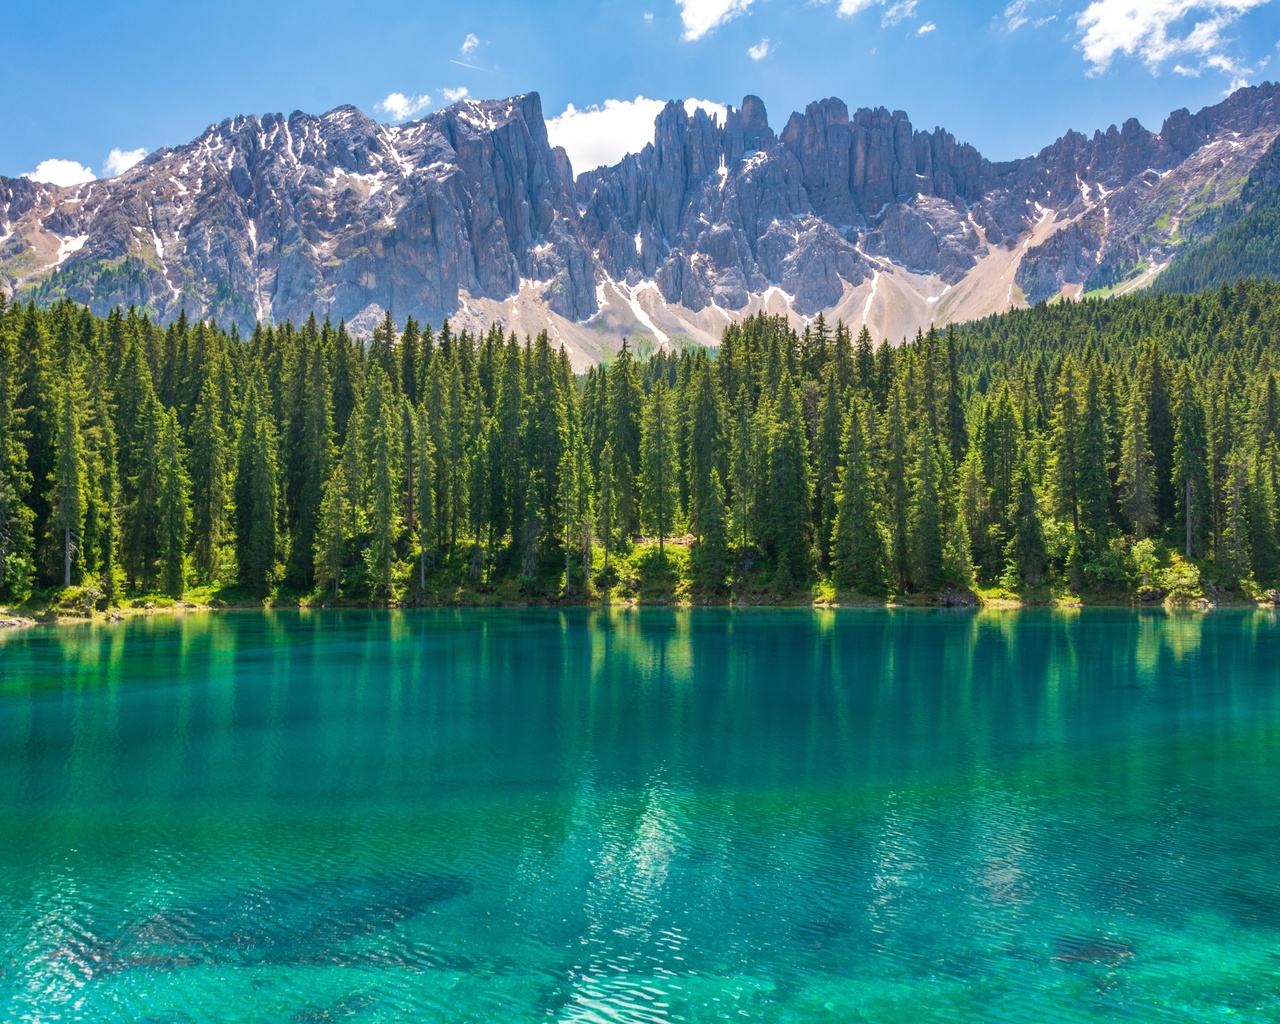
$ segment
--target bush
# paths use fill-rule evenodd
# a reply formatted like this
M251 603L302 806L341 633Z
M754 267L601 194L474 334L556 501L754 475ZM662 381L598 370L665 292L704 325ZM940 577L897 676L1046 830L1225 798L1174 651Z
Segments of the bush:
M1170 565L1158 574L1158 586L1167 593L1169 601L1178 604L1192 603L1203 598L1200 571L1198 567L1188 562L1175 553L1171 558Z
M1082 567L1082 575L1084 584L1094 591L1127 588L1131 582L1129 567L1129 560L1122 548L1116 546L1112 547L1089 558Z

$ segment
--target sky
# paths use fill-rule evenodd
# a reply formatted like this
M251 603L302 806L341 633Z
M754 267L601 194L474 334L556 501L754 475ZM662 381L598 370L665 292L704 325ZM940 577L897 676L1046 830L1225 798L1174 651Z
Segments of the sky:
M15 5L6 17L9 90L0 124L0 176L29 175L63 184L116 175L154 149L182 144L230 115L301 110L317 114L349 102L386 123L401 123L465 98L498 98L539 91L552 142L566 146L577 172L617 158L651 140L653 117L667 99L693 100L711 109L761 96L776 131L809 102L834 95L850 105L906 110L916 128L944 127L994 161L1031 155L1070 129L1091 132L1134 116L1157 132L1169 111L1215 104L1236 87L1280 77L1280 0L602 0L520 3L509 0L353 0L166 2L158 0L43 0Z

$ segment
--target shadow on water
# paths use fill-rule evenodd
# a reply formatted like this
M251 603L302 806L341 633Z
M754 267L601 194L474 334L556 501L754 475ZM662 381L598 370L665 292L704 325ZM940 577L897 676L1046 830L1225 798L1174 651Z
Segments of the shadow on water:
M386 932L444 902L471 892L470 883L454 876L398 873L220 894L200 902L168 908L125 930L116 942L88 939L67 944L58 952L63 959L77 960L92 973L137 968L162 971L211 964L288 966L292 965L434 967L430 959L348 947L353 940Z

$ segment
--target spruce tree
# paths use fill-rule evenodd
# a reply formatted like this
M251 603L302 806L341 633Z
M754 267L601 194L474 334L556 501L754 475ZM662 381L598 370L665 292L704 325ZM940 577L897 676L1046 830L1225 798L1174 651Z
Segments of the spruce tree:
M399 447L398 403L391 380L380 363L372 362L369 369L366 392L360 413L366 480L365 499L370 538L365 554L366 575L371 594L376 600L391 597L394 545L401 529L396 500L399 492L396 458Z
M1016 498L1010 511L1010 518L1012 530L1007 553L1023 581L1031 585L1038 584L1042 579L1046 565L1046 554L1043 531L1034 491L1032 474L1024 447L1016 464L1013 487Z
M351 518L346 475L343 463L338 461L324 487L313 557L317 586L324 592L331 591L335 601L340 595L340 585L348 538L347 528Z
M1177 408L1172 478L1177 498L1176 502L1179 536L1183 543L1185 556L1189 559L1204 554L1207 549L1211 517L1208 467L1206 463L1207 435L1204 410L1196 393L1189 369L1184 364L1177 381Z
M185 556L190 527L190 482L186 472L176 410L170 409L165 417L160 447L160 464L159 468L161 515L159 537L162 568L160 584L163 591L173 597L181 597L185 590Z
M812 539L811 516L812 487L808 453L808 443L801 404L789 370L783 369L777 389L778 398L769 433L768 462L768 503L766 522L768 544L777 557L777 586L784 590L797 583L807 582L812 566Z
M1073 360L1069 354L1064 360L1058 376L1057 395L1051 422L1049 477L1050 508L1055 515L1070 523L1074 531L1079 530L1079 492L1081 429Z
M153 391L140 413L140 419L136 426L132 462L138 468L131 482L132 499L125 509L123 546L124 564L129 580L144 593L152 591L157 583L157 567L161 549L161 527L164 511L162 505L161 446L166 414Z
M616 497L614 487L612 442L606 441L601 453L599 479L599 494L596 505L598 515L597 528L604 550L604 569L607 573L610 568L610 559L614 545L614 536L616 516Z
M915 466L910 521L912 534L913 580L918 589L934 591L941 586L944 567L944 542L941 518L941 499L942 483L936 437L927 415L922 422L919 440L919 450Z
M718 471L713 468L708 489L699 508L698 541L691 552L695 581L700 589L710 592L718 592L723 589L728 571L728 552L726 514L722 487Z
M860 400L854 399L845 417L839 485L836 495L836 513L831 544L834 580L839 587L868 595L883 595L887 588L886 556L883 532L878 521L874 497L874 480L865 421Z
M231 452L224 426L218 384L213 376L206 378L195 412L191 434L190 471L192 506L192 546L194 566L199 579L207 583L215 579L218 571L220 549L226 540L228 525L228 481L231 469Z
M70 368L64 378L58 402L57 428L54 446L54 468L50 478L51 485L49 529L61 547L63 571L62 585L70 588L72 580L72 562L81 546L86 513L87 476L85 443L82 431L80 408L84 398L78 373Z
M417 521L419 556L419 575L420 589L425 592L426 586L426 570L430 551L434 552L436 535L435 511L436 507L435 492L435 449L431 438L430 421L424 407L420 406L415 416L415 471L417 475Z
M640 529L640 506L637 480L640 474L640 423L644 389L625 339L618 356L608 371L609 397L609 439L613 446L619 534L624 538L635 535Z
M908 470L907 433L902 407L902 388L892 387L888 402L887 414L884 418L883 460L885 497L885 518L890 540L889 565L894 584L900 590L907 590L911 577L910 531L909 527L910 505L910 482Z
M234 491L235 507L235 543L239 584L257 594L266 594L273 584L279 551L278 514L279 490L276 431L267 403L265 378L260 370L251 380L245 399L245 411L237 450Z
M814 448L814 470L815 492L814 524L818 546L819 565L824 569L830 568L832 535L837 511L837 492L840 476L842 435L845 430L845 413L842 393L839 386L836 363L832 362L825 367L819 398L819 416Z
M33 580L34 568L34 550L33 541L34 513L25 500L30 484L27 453L23 441L25 426L17 401L18 389L17 349L14 339L0 326L0 595L11 601L21 601L27 597Z
M1080 414L1078 455L1076 461L1078 525L1084 536L1084 545L1089 552L1103 551L1107 544L1111 521L1112 490L1109 469L1109 448L1107 436L1106 419L1097 372L1090 372L1085 388L1085 399Z
M1254 578L1260 585L1274 585L1280 572L1280 548L1277 544L1276 533L1276 496L1269 465L1274 459L1274 451L1257 452L1254 460L1253 473L1248 492L1248 516L1250 563Z
M1142 388L1136 384L1130 388L1119 472L1119 483L1122 495L1122 507L1135 536L1140 539L1147 535L1156 523L1155 473L1147 429L1147 413Z
M723 504L723 494L716 496L712 494L712 475L718 475L717 460L723 446L720 406L715 392L713 370L709 360L700 355L694 363L690 379L691 398L688 408L688 429L686 434L684 462L688 469L689 487L688 509L690 522L695 534L701 537L704 520L703 511L705 505Z
M98 352L97 361L90 369L89 414L85 424L87 482L85 523L83 533L82 556L86 572L94 574L100 586L101 600L109 604L117 598L117 566L119 539L119 488L117 464L117 442L107 389L107 374Z
M678 494L676 474L677 452L676 423L671 396L665 379L659 378L643 407L640 446L640 466L641 526L658 537L661 558L665 558L665 537L673 531L676 517Z

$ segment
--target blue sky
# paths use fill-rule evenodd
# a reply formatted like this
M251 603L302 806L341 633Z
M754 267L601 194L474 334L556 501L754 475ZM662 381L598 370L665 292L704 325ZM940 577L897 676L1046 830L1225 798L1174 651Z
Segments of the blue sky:
M348 102L387 122L444 107L453 97L491 98L538 90L556 141L566 143L579 171L649 138L656 101L686 97L736 106L747 92L762 96L775 129L810 100L835 95L850 105L906 110L917 127L944 126L994 160L1029 155L1072 128L1090 132L1134 115L1155 131L1169 110L1217 103L1234 85L1273 79L1280 73L1280 0L603 0L565 2L333 0L197 3L46 0L15 5L6 18L11 83L0 128L0 174L12 176L38 170L49 180L114 174L147 151L187 141L228 115L302 109L316 114Z

